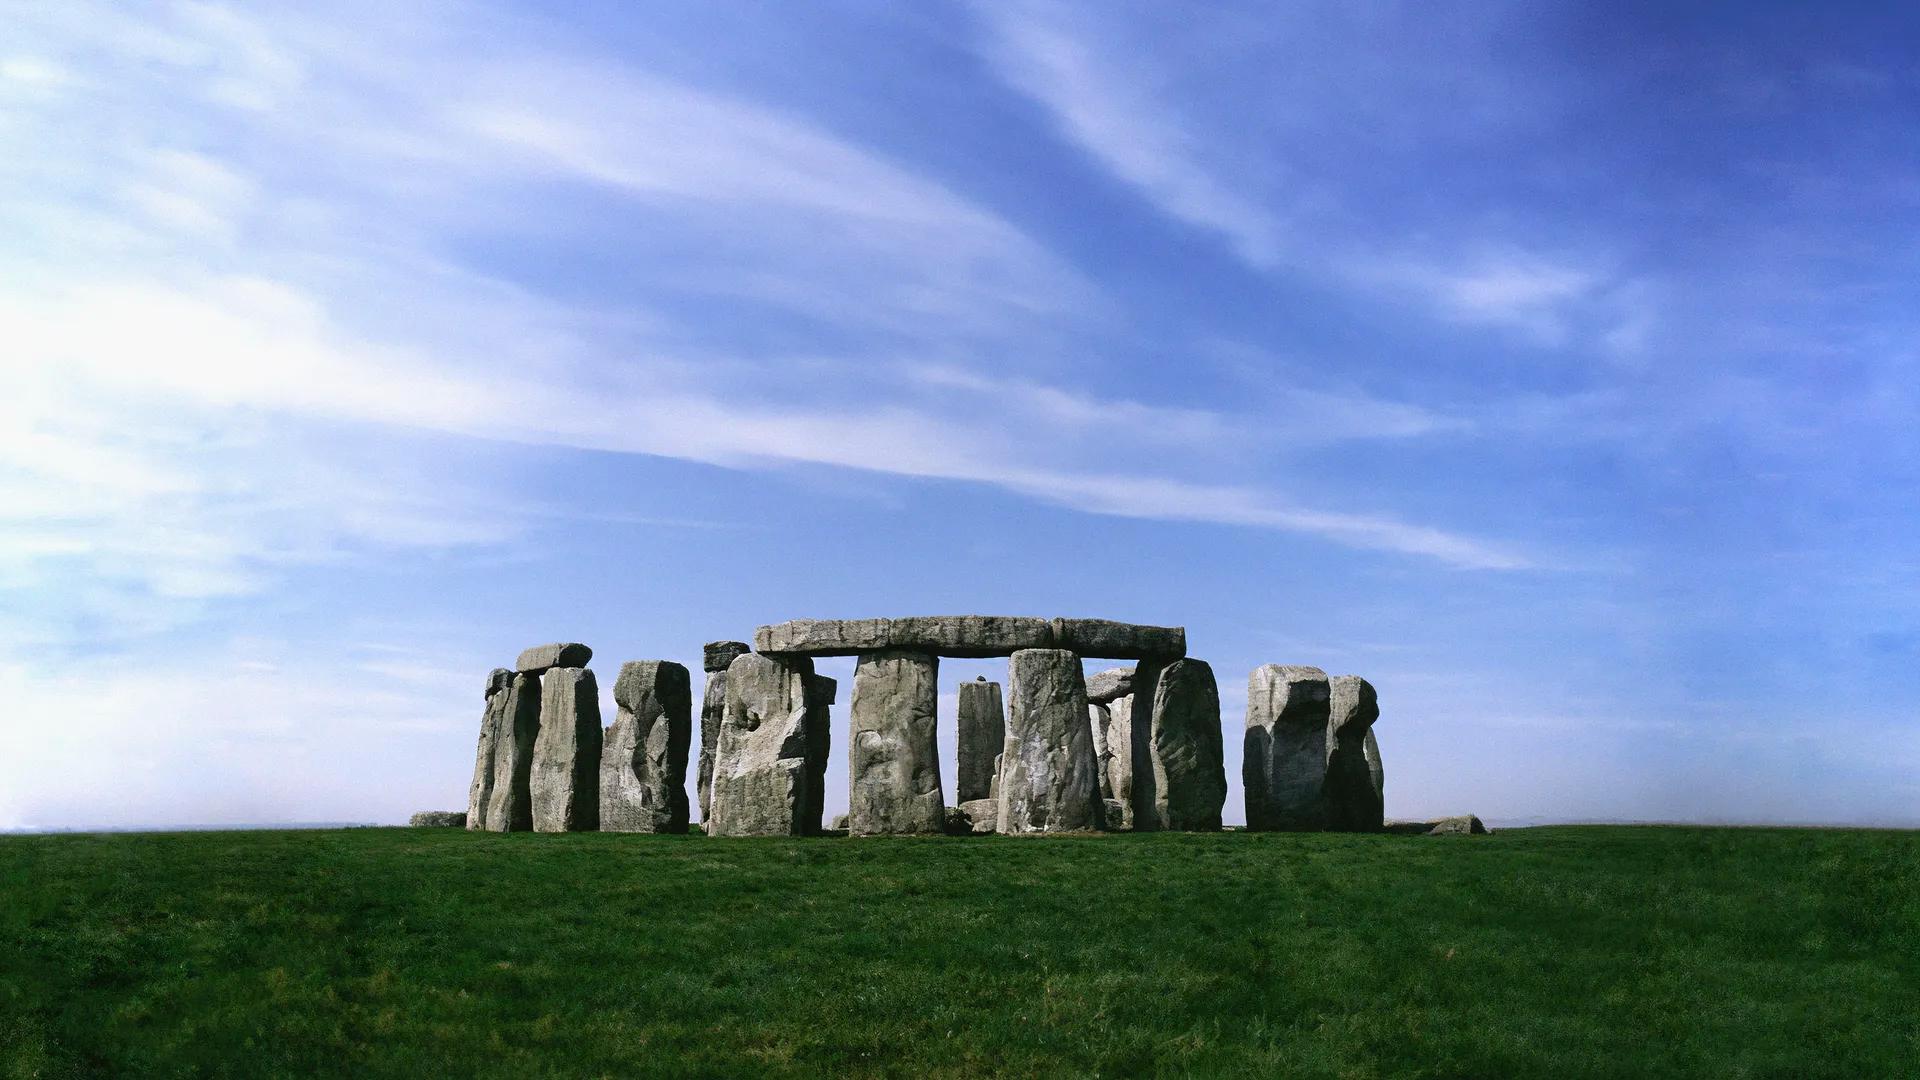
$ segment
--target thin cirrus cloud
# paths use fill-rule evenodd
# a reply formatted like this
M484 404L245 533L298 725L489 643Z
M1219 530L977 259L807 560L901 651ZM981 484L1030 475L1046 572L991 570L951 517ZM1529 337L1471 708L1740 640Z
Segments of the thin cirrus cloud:
M16 253L0 304L0 331L20 359L22 391L0 437L12 460L6 577L18 586L54 572L123 584L157 620L206 600L260 591L285 567L374 545L506 544L519 532L478 477L445 478L431 459L381 469L385 482L325 462L344 451L320 429L299 447L267 415L318 424L369 424L484 440L656 455L743 468L792 462L985 484L1084 512L1272 528L1474 568L1511 569L1534 561L1499 545L1389 518L1299 507L1256 484L1201 482L1176 475L1183 456L1210 463L1249 431L1250 417L1092 396L1036 380L995 379L953 362L931 380L992 408L934 409L864 378L819 381L806 400L771 399L757 389L785 360L720 353L672 312L555 298L447 255L449 239L487 227L504 206L526 207L524 230L563 228L565 208L538 209L541 186L608 191L659 228L711 246L713 259L674 268L697 289L732 290L840 327L881 328L888 345L960 335L1003 342L1039 323L1069 329L1102 301L1078 275L1005 220L885 159L774 110L576 57L476 55L432 36L353 51L293 20L271 32L231 9L198 5L149 14L97 10L103 33L79 37L57 17L39 28L46 56L9 59L9 97L23 118L0 139L43 148L39 164L0 171L18 225L68 242ZM1317 439L1423 435L1451 427L1411 407L1307 388L1357 421L1302 434ZM1105 434L1117 417L1162 451L1135 464ZM76 484L92 496L40 511Z
M1623 353L1637 347L1651 311L1644 288L1621 280L1593 256L1551 256L1519 235L1463 236L1448 221L1424 220L1401 226L1419 239L1400 240L1369 220L1380 208L1349 201L1341 161L1323 147L1352 133L1325 133L1306 120L1295 131L1275 115L1358 112L1361 125L1384 124L1385 106L1322 99L1324 86L1305 102L1293 100L1315 60L1300 52L1307 71L1291 81L1273 72L1269 61L1250 73L1227 63L1180 67L1181 49L1156 35L1151 48L1109 20L1096 27L1082 8L1050 3L980 4L983 55L1004 82L1040 106L1063 136L1172 218L1221 237L1244 263L1261 272L1304 271L1414 302L1431 314L1458 323L1506 328L1537 344L1558 348L1598 322L1586 343ZM1428 109L1423 88L1402 81L1404 73L1385 66L1357 94L1409 116ZM1303 7L1262 19L1298 30L1292 49L1310 49L1325 25L1365 21L1365 14ZM1181 105L1204 90L1209 101L1234 100L1240 107L1202 117ZM1371 168L1392 170L1394 138L1382 135ZM1205 54L1231 56L1211 26ZM1472 98L1481 102L1503 96L1485 87Z

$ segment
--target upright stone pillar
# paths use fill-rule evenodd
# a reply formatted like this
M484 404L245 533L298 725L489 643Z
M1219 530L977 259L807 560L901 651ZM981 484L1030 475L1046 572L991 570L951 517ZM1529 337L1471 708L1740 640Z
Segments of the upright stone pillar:
M1113 756L1109 743L1109 731L1111 723L1111 711L1109 705L1090 701L1088 706L1090 731L1096 762L1096 771L1103 800L1114 798L1111 782L1111 763ZM1118 821L1108 821L1108 828L1117 827Z
M719 836L804 835L818 820L809 820L820 800L812 794L815 772L809 753L818 740L810 730L825 711L809 707L809 683L814 679L811 659L747 653L732 660L726 673L724 718L716 741L708 834Z
M1374 767L1377 763L1377 745L1373 745L1370 761L1369 746L1372 742L1372 727L1379 715L1376 691L1367 680L1351 674L1330 679L1330 728L1333 740L1324 787L1327 810L1327 827L1339 831L1379 831L1385 826L1382 793L1375 785Z
M1384 827L1384 771L1379 748L1373 731L1369 727L1363 746L1376 799L1381 802L1383 823Z
M1224 766L1219 699L1214 675L1208 663L1187 657L1170 663L1159 673L1153 693L1150 740L1154 798L1153 827L1162 830L1219 831L1227 788Z
M702 822L708 821L710 812L710 799L714 754L719 731L724 719L727 668L734 658L751 650L746 643L734 641L708 642L704 647L703 663L706 679L702 702L700 723L701 745L698 763L698 796Z
M822 832L824 807L825 773L831 749L831 707L837 699L837 681L829 677L811 674L806 678L807 745L809 777L808 798L802 814L802 835L818 835Z
M937 657L909 650L887 650L859 656L852 688L849 754L849 834L855 835L942 833L945 817L937 744Z
M599 789L601 832L686 833L690 809L684 785L691 734L690 675L682 664L665 661L633 661L623 664L615 683L616 720L608 730L601 757Z
M1109 758L1105 765L1107 773L1107 787L1120 810L1118 821L1109 821L1108 826L1123 830L1134 829L1134 774L1133 724L1135 697L1129 694L1112 699L1107 705L1108 713L1107 745Z
M1153 766L1153 712L1166 662L1144 659L1136 665L1132 679L1127 734L1129 743L1126 766L1130 792L1128 825L1134 831L1144 832L1160 830L1160 783Z
M1000 776L997 828L1000 833L1028 833L1094 830L1103 828L1103 815L1092 745L1080 656L1068 650L1027 649L1014 652L1010 660L1009 717Z
M535 743L530 784L534 830L540 832L594 831L598 828L600 760L604 734L601 724L597 683L591 670L580 667L554 667L543 675L539 732Z
M959 685L958 704L956 802L967 802L992 797L996 762L1005 742L1005 721L1000 684L981 677Z
M471 830L485 830L486 815L494 783L496 743L500 735L513 673L503 667L491 671L485 690L485 703L478 741L474 774L471 782L466 827Z
M1313 667L1270 664L1255 669L1250 675L1243 762L1249 830L1317 830L1326 824L1324 781L1332 744L1329 728L1329 682L1323 670Z
M531 774L536 741L540 728L542 681L538 673L519 672L513 674L502 697L493 747L493 776L485 817L485 829L496 832L527 831L533 828L531 789Z

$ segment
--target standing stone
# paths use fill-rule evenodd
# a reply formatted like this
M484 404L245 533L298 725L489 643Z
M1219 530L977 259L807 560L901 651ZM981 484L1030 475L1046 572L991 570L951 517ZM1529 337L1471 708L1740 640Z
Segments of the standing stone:
M1206 662L1186 657L1168 664L1157 680L1151 717L1151 767L1154 778L1154 828L1166 830L1193 831L1220 831L1227 786L1223 757L1219 696L1213 672Z
M543 675L538 738L535 742L530 784L533 827L538 832L595 831L598 827L600 762L603 738L596 678L588 668L555 667Z
M1111 719L1111 712L1108 705L1090 701L1088 706L1090 731L1096 760L1096 768L1102 800L1112 799L1111 770L1112 752L1108 742ZM1111 829L1119 826L1118 816L1109 816L1107 824Z
M1127 719L1127 747L1125 768L1128 791L1125 826L1135 831L1155 831L1161 828L1160 781L1154 769L1153 732L1154 708L1165 664L1154 660L1142 660L1134 669ZM1110 727L1110 747L1115 737Z
M825 773L830 753L831 720L830 707L837 700L837 681L829 677L811 674L806 678L807 735L808 765L810 777L807 801L802 813L802 835L817 835L821 833L824 809Z
M1384 824L1383 801L1374 781L1373 762L1369 760L1368 746L1379 712L1375 689L1361 676L1343 675L1330 679L1330 727L1333 743L1328 762L1324 791L1327 808L1327 827L1339 831L1379 832Z
M489 676L485 694L485 703L478 741L474 774L471 783L465 826L471 830L485 830L486 814L494 783L496 743L499 737L513 673L503 668L495 668Z
M512 677L498 715L493 751L494 773L485 816L485 829L495 832L532 830L531 772L540 722L542 679L537 674L516 673Z
M1107 739L1108 759L1105 763L1107 775L1105 787L1121 812L1107 821L1108 828L1130 831L1133 827L1132 720L1134 697L1127 695L1115 698L1107 703L1108 717Z
M665 661L633 661L622 665L614 690L617 712L601 754L599 826L602 832L686 833L689 813L685 781L691 726L690 675L682 664Z
M1363 745L1369 768L1370 775L1376 799L1381 802L1384 821L1384 770L1376 738L1371 728L1369 728Z
M946 824L937 745L937 657L903 649L862 654L857 661L852 690L849 754L849 834L855 836L943 832Z
M1316 830L1326 825L1324 781L1332 744L1329 725L1330 689L1326 673L1315 667L1269 664L1253 670L1249 682L1243 762L1248 830Z
M1080 656L1066 650L1030 649L1014 652L1010 662L1010 707L999 788L996 829L1003 834L1096 830L1103 827L1103 813L1093 752Z
M711 781L715 748L719 731L724 719L726 671L734 658L751 651L747 643L734 641L708 642L704 647L703 666L706 676L701 711L701 745L698 767L698 794L702 822L708 821L710 813Z
M1005 721L1000 684L981 677L974 681L960 684L958 702L956 802L966 802L992 797L996 760L1003 747L1005 738Z
M734 659L726 672L724 713L716 745L707 834L718 836L802 835L809 831L807 817L816 801L811 794L815 774L810 761L810 726L822 713L809 707L809 683L813 678L812 661L804 657L776 657L749 652Z

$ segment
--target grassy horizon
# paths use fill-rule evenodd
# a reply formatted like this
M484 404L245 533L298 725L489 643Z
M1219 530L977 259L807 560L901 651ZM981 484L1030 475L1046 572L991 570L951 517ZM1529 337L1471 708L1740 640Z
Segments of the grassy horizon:
M1023 838L722 839L617 835L499 835L428 829L0 836L0 1068L13 1077L116 1075L831 1075L1858 1076L1920 1073L1920 832L1562 825L1463 837L1251 833Z

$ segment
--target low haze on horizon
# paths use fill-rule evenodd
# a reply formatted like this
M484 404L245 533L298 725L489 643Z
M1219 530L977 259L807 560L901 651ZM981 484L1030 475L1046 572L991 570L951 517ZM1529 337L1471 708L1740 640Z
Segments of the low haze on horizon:
M607 721L622 660L699 663L701 644L786 619L961 613L1085 616L1181 626L1221 683L1231 823L1244 822L1238 755L1248 672L1262 663L1308 663L1377 685L1388 817L1920 825L1920 370L1911 239L1920 228L1920 14L1891 7L1620 4L613 4L165 4L70 3L13 6L0 33L0 671L0 830L403 819L414 810L464 808L487 672L540 641L590 643ZM819 664L840 681L827 813L845 810L849 659ZM941 738L951 799L955 687L1005 661L942 661Z

